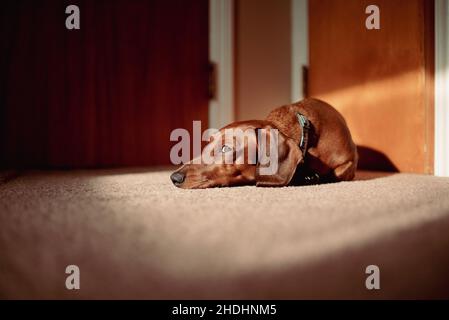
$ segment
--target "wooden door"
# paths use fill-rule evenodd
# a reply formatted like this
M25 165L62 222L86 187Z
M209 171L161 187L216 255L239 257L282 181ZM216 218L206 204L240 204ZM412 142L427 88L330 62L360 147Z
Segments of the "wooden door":
M433 172L433 45L433 0L309 0L309 34L310 48L309 95L318 97L334 105L346 118L356 144L369 148L361 148L361 167L384 170L390 169L387 162L381 162L382 153L398 170L406 172L429 173ZM368 30L365 25L365 21L368 16L365 12L368 5L377 5L380 10L380 30Z
M65 167L69 168L169 164L170 130L177 128L192 129L192 120L202 120L203 128L207 126L208 110L208 0L185 1L181 0L79 0L74 2L55 0L14 0L3 2L0 16L0 111L0 159L3 167ZM81 30L67 30L65 26L66 8L70 4L79 5Z

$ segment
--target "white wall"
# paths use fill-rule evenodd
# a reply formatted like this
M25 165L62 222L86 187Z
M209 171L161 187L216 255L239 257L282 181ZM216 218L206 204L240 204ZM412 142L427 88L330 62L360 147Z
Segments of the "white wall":
M445 0L436 0L435 5L435 32L436 36L435 43L436 46L435 51L435 129L435 161L434 174L440 176L449 176L449 17L449 1Z

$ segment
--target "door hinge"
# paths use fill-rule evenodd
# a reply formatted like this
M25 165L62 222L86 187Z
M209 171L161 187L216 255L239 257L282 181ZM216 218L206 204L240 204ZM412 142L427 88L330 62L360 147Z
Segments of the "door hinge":
M209 63L209 67L208 74L209 72L208 79L208 94L209 100L215 100L217 96L217 64L212 62Z
M309 70L308 66L304 65L302 67L302 93L304 98L307 98L309 94Z

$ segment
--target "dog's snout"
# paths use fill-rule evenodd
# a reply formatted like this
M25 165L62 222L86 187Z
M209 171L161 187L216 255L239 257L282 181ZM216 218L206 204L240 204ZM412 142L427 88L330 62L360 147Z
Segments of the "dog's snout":
M182 184L183 183L185 178L185 174L184 173L176 172L172 174L171 174L170 178L172 182L176 185Z

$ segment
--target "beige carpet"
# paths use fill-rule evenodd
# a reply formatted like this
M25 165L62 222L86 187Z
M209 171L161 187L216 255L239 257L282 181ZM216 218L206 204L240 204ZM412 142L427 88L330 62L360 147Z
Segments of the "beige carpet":
M397 174L381 177L366 176L367 180L317 186L277 188L244 187L202 190L180 190L171 185L168 171L142 170L31 172L2 179L0 185L0 298L288 298L449 298L449 179L407 174ZM81 271L81 289L76 291L65 290L65 266L77 264ZM380 290L366 290L365 285L365 267L372 264L380 266Z

